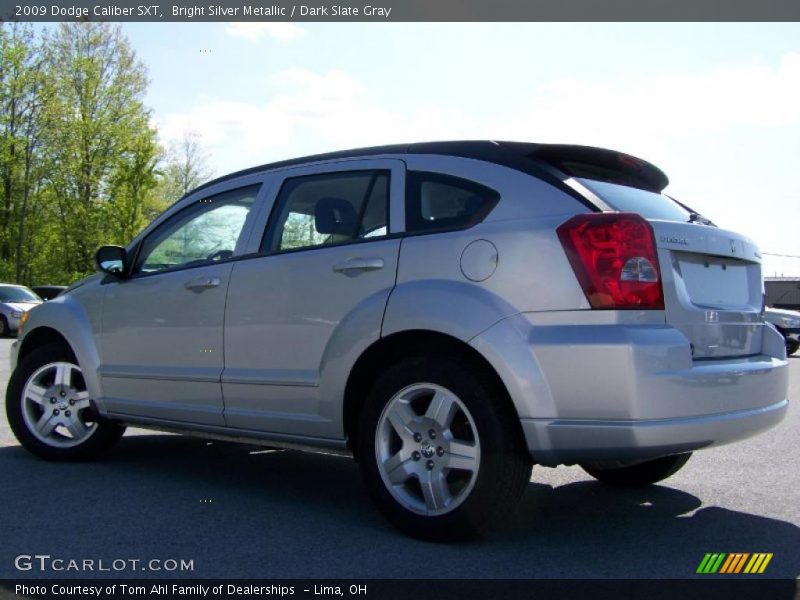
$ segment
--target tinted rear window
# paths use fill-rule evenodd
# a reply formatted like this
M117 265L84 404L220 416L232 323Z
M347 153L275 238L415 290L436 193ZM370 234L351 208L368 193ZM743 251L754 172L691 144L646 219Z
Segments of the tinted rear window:
M622 185L587 179L577 179L584 185L617 211L637 213L648 219L654 219L687 222L691 214L667 196L660 194Z
M500 197L498 192L473 181L457 177L435 173L415 171L409 171L407 175L406 212L406 231L413 232L468 228L482 221L497 203Z

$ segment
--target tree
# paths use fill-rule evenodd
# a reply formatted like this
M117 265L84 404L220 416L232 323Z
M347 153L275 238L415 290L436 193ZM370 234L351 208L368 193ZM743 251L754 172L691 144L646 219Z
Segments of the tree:
M164 209L163 203L158 196L158 175L157 166L161 158L161 151L156 141L154 131L145 122L138 133L133 136L127 150L121 157L110 178L109 199L105 205L107 217L106 221L112 238L120 243L126 243L131 239L158 214Z
M210 177L211 173L197 135L188 133L166 153L160 146L143 98L148 84L145 69L118 26L102 23L65 23L52 30L34 30L29 24L0 24L0 280L22 283L69 283L92 272L94 251L103 243L126 243L172 202Z
M29 198L40 124L39 113L40 105L41 69L31 25L14 24L7 28L0 29L0 191L2 198L0 213L0 271L5 279L9 278L15 261L18 277L20 271L19 256L12 262L12 254L19 252L20 238L25 233L22 228Z
M142 102L147 84L146 71L118 27L106 23L63 24L45 39L45 59L49 89L46 113L46 159L50 166L47 177L48 187L57 204L65 270L72 276L84 275L91 268L94 252L101 243L122 241L122 236L139 226L147 189L153 188L155 165L155 132L149 125L149 113ZM124 191L112 201L111 193Z
M199 133L186 131L178 141L171 144L167 154L163 170L163 183L162 192L166 198L173 202L212 177L213 173L207 163L208 157L201 144Z

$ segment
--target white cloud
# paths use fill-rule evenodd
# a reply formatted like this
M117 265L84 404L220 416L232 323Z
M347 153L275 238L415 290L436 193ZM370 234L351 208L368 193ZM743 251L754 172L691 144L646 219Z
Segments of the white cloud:
M748 65L705 73L662 75L619 83L564 79L546 83L511 113L482 119L467 106L447 106L431 94L400 109L387 109L361 79L337 69L321 73L302 68L292 68L273 75L269 82L276 92L264 102L226 98L202 98L186 112L166 115L159 122L162 137L169 139L188 129L200 131L208 144L226 143L240 146L249 153L266 153L288 145L313 140L313 150L350 147L368 144L445 139L487 138L569 142L602 145L645 154L657 152L663 140L676 139L739 125L769 127L800 125L800 54L787 54L778 65Z
M671 135L719 129L740 125L765 126L795 125L800 123L800 54L791 53L784 56L779 65L747 65L698 74L670 74L629 81L620 84L589 82L571 79L557 81L543 87L524 116L531 122L538 122L537 129L558 134L560 128L569 122L569 128L595 134L621 136Z
M179 137L184 130L198 131L208 146L225 143L241 147L247 153L264 153L284 147L301 135L313 136L324 144L346 146L364 143L375 143L399 136L407 137L407 119L379 107L359 80L343 71L333 70L320 74L306 69L292 68L274 75L270 81L277 91L270 99L262 103L218 98L203 98L187 112L169 114L158 120L159 130L164 141Z
M267 37L284 42L293 41L307 36L307 30L299 26L292 23L272 22L232 22L227 26L225 30L227 34L233 37L241 38L251 41L256 41L262 38Z
M687 140L705 140L736 126L775 128L800 125L800 54L791 53L775 65L748 65L705 73L662 75L619 83L564 79L542 84L530 97L522 99L514 110L484 118L467 106L450 106L431 93L400 108L388 108L370 87L355 75L339 70L320 72L295 67L275 74L267 81L272 94L262 101L217 97L198 98L193 107L184 112L164 115L157 123L163 141L179 138L184 130L199 131L219 172L302 154L362 146L444 139L496 139L587 144L615 148L650 160L676 174L675 157L685 154ZM686 171L675 180L688 182L691 178Z

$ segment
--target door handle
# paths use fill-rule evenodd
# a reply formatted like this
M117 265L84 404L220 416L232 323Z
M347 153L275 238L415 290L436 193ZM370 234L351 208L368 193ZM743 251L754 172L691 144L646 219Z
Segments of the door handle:
M338 263L333 266L333 271L346 274L355 271L372 271L382 269L384 266L384 260L381 258L352 258L339 263Z
M221 280L219 277L201 276L188 281L183 285L186 289L198 292L210 288L217 287L221 284Z

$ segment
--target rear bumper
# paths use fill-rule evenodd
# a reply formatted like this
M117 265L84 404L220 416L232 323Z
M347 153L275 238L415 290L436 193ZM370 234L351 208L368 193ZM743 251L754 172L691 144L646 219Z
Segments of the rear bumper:
M506 386L517 411L530 453L539 464L551 465L593 461L625 461L642 460L727 443L751 436L780 422L787 408L788 370L784 340L774 328L763 327L762 354L714 360L693 360L689 340L677 329L656 320L658 314L575 311L571 313L520 314L500 322L470 342L489 360Z
M529 447L534 449L535 459L542 464L566 464L584 462L645 460L656 457L690 451L740 440L752 436L777 424L785 417L789 401L783 400L774 404L756 409L684 418L625 421L538 419L522 419L522 426Z

